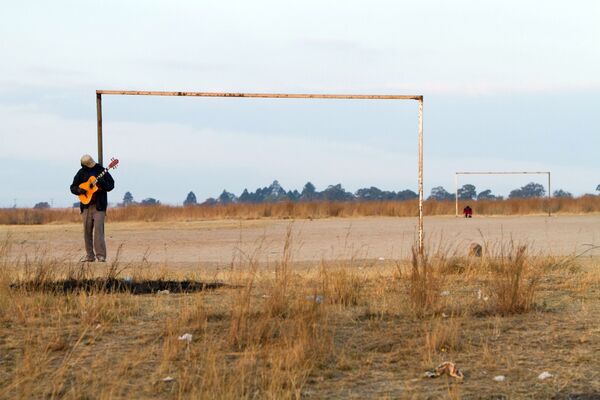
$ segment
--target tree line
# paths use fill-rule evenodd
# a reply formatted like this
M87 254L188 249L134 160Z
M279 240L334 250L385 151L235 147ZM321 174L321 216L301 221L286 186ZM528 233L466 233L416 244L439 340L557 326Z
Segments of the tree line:
M276 179L271 185L251 191L246 189L238 196L231 192L224 190L218 197L210 197L200 204L193 190L189 192L183 202L184 206L225 204L238 203L258 203L288 201L294 202L313 201L404 201L418 198L418 194L410 189L395 191L382 190L376 187L362 188L353 193L345 190L341 184L331 185L319 192L313 183L307 182L301 190L285 190ZM503 196L493 194L489 188L478 192L476 186L471 184L466 184L458 189L458 200L504 200ZM531 182L521 187L513 190L508 195L508 199L521 198L537 198L546 196L546 189L539 183ZM456 194L448 192L442 185L432 188L427 200L434 200L441 201L454 200ZM159 205L160 201L153 198L147 198L137 203L128 191L119 205L125 206L137 204L142 205ZM553 192L553 197L570 198L574 196L568 192L560 189ZM600 184L596 190L600 192Z

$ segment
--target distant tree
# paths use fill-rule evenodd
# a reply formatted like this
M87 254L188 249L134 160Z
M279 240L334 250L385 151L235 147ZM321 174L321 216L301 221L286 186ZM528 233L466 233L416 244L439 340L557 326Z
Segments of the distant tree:
M318 194L316 190L316 188L311 182L307 182L304 186L302 191L301 193L300 200L311 201L309 200L314 200L318 198Z
M502 200L502 196L497 196L493 195L491 190L488 189L481 192L477 195L477 200Z
M561 189L560 189L553 192L553 197L558 198L571 198L574 196L569 192L565 191Z
M411 190L406 189L408 190L404 190L397 192L396 197L397 200L401 200L401 201L414 199L418 198L418 194Z
M128 191L124 194L122 206L128 206L133 204L134 203L134 199L132 194L130 194L132 193Z
M143 206L153 206L160 205L160 201L156 200L158 199L151 198L147 198L143 200L142 200L140 204Z
M33 208L36 209L49 209L51 207L49 203L47 202L40 202L36 204L35 204Z
M477 195L476 188L474 185L470 184L466 184L457 190L458 199L463 200L471 200L475 199Z
M79 208L80 206L80 202L78 201L73 203L73 208Z
M428 199L429 200L436 200L440 201L447 200L452 200L454 197L451 193L447 192L442 186L438 186L431 189L431 193Z
M331 185L321 193L322 198L329 201L349 201L354 199L354 195L351 193L344 190L340 183L335 185Z
M288 191L286 195L289 200L295 202L299 200L301 196L300 192L299 192L296 190L290 191L292 190Z
M355 192L355 196L357 200L361 201L365 201L382 200L384 196L384 192L376 187L372 187L368 188L363 188L359 189Z
M252 195L248 192L249 191L245 188L238 200L241 203L249 203L253 202L253 200Z
M600 191L600 184L596 187L596 191Z
M281 201L288 199L286 191L285 191L277 180L274 180L272 184L267 188L266 187L266 192L264 197L264 201L271 202Z
M207 206L212 206L218 204L218 202L215 198L209 197L211 198L208 198L201 204Z
M220 204L228 204L233 203L237 201L237 197L232 193L228 192L224 189L223 191L217 200Z
M187 196L183 203L184 206L192 206L197 204L197 200L196 196L193 191L190 191Z
M512 190L509 195L509 198L534 198L543 197L546 193L542 184L531 182L526 185L518 189Z

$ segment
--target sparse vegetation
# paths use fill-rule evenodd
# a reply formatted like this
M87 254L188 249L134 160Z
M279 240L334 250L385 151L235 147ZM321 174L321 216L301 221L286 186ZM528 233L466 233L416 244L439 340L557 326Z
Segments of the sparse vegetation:
M600 332L594 327L600 315L600 276L594 263L579 264L576 258L561 259L527 254L526 248L515 244L488 246L482 257L466 258L440 252L411 261L325 260L317 264L293 263L293 236L288 229L282 258L270 264L259 264L261 243L252 254L240 254L225 271L201 271L184 276L172 269L160 271L146 262L88 267L57 259L42 251L36 256L9 260L10 237L0 244L0 398L300 398L395 397L421 398L506 396L547 398L598 392L600 387L594 376L600 365L592 350L600 345ZM9 288L9 283L22 280L51 281L68 276L81 279L95 276L176 279L195 277L229 282L235 286L201 293L138 295L100 291L61 294ZM422 378L423 372L443 361L453 361L466 373L465 384ZM555 376L541 383L536 376L547 369ZM492 381L494 375L506 375L510 385ZM189 332L191 340L178 339Z

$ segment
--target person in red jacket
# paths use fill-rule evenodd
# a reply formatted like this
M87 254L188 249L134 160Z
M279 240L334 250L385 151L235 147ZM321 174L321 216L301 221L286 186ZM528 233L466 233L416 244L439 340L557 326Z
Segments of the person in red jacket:
M472 218L472 215L473 213L472 209L468 204L463 210L464 217L467 218Z
M93 197L89 204L79 203L83 221L84 237L86 256L82 257L82 262L106 261L106 248L104 230L104 224L107 206L107 193L114 189L114 181L111 174L107 173L101 178L97 182L98 191L94 193ZM96 177L105 170L101 165L96 163L90 155L86 154L81 157L81 168L76 174L70 187L70 191L75 195L85 194L85 190L81 189L79 185L85 182L92 176Z

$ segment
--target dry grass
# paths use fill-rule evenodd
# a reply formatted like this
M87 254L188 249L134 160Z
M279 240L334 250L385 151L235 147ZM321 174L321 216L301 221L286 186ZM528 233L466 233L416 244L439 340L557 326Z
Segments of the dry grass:
M378 216L392 216L403 217L416 216L418 211L416 200L406 201L361 202L328 202L324 201L291 203L287 202L255 204L235 204L211 206L180 207L170 206L134 206L123 208L110 208L110 221L181 221L215 219L259 219L263 218L292 219L305 219L335 217ZM56 222L80 222L79 209L48 209L44 210L22 209L0 209L0 224L8 225L25 224L44 224ZM543 214L548 212L548 199L510 199L499 201L468 201L476 215L514 215ZM553 213L580 214L600 212L600 196L590 195L571 199L556 198L551 200L550 207ZM455 206L453 201L425 201L424 206L424 215L454 215ZM468 202L460 201L460 208Z
M184 295L134 295L99 292L62 295L9 289L9 283L19 279L47 280L67 276L122 276L183 278L171 270L156 271L147 263L95 265L90 270L64 260L53 260L49 254L8 262L9 238L0 244L0 398L350 398L489 398L502 395L512 398L564 398L571 394L600 393L600 362L594 353L600 349L600 329L596 326L600 313L600 275L596 264L582 264L576 259L561 259L530 255L519 245L498 246L480 258L454 258L441 252L405 264L353 259L312 264L295 264L292 258L293 236L289 229L282 259L271 265L258 264L260 248L233 261L228 271L220 271L217 278L242 287ZM422 373L443 361L455 361L467 376L461 385L445 378L424 379ZM544 370L555 376L543 382L536 378ZM493 382L494 375L506 375L507 382ZM213 271L199 271L196 277L215 276ZM177 339L185 333L193 334L190 342Z

